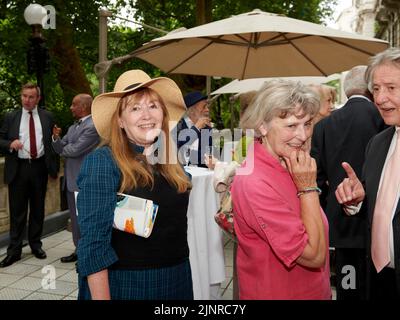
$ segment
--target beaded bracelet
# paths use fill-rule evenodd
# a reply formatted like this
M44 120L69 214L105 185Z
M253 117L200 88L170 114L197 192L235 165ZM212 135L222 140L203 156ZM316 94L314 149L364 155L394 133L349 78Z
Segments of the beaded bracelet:
M308 187L304 189L297 192L297 196L300 197L300 196L305 194L307 193L314 192L318 192L318 194L322 194L320 193L322 192L320 188L316 187Z

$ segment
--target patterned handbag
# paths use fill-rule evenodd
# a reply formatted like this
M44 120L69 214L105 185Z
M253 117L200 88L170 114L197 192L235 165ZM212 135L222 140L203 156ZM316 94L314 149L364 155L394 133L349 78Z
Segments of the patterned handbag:
M219 226L232 240L236 241L236 237L234 229L234 224L233 217L234 219L233 205L230 190L226 190L224 194L221 199L220 206L219 210L217 212L214 216L215 221Z

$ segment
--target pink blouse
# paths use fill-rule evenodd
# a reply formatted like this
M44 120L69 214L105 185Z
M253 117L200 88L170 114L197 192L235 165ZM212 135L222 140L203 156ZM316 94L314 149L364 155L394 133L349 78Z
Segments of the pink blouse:
M242 167L249 166L254 160L254 167L250 174L241 175L240 170L235 176L231 190L235 213L234 226L238 241L237 262L237 270L239 283L240 299L331 299L329 260L329 242L327 243L326 262L323 268L308 268L296 263L307 243L308 237L300 215L300 201L297 195L297 189L289 173L259 142L254 142L254 154L249 154ZM325 229L326 236L328 239L328 222L321 208L321 214Z

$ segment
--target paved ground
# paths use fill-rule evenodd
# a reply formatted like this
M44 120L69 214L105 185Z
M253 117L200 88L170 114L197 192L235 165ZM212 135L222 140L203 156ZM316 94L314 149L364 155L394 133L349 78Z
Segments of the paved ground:
M43 247L47 254L47 258L43 260L39 260L31 254L29 246L23 247L22 259L11 266L4 268L0 268L0 300L76 300L78 292L77 277L75 269L75 263L61 263L59 258L71 254L74 249L71 232L64 230L47 237L43 239ZM232 280L233 268L233 241L226 239L224 249L225 255L226 279L221 286L221 296L223 300L232 300L233 294L233 284ZM0 248L0 261L5 257L6 248ZM336 299L336 293L333 288L333 299Z
M24 246L21 260L8 267L0 269L0 300L76 300L78 292L77 277L75 269L75 263L61 263L60 258L70 254L74 249L71 233L65 230L43 238L43 247L47 254L47 258L43 260L39 260L31 254L29 246ZM227 278L221 286L221 295L223 300L231 300L233 284L232 281L233 259L233 243L229 240L225 240L225 247L226 270ZM1 261L5 256L6 248L0 248L0 257Z
M77 296L77 275L75 269L75 263L60 263L60 257L68 255L74 250L74 246L72 242L71 233L67 231L62 231L43 239L43 247L47 254L47 258L42 260L37 259L31 254L29 246L24 246L21 260L8 267L0 269L0 300L60 300L65 299L72 300L76 300ZM3 247L2 251L6 251ZM1 258L3 260L4 254Z

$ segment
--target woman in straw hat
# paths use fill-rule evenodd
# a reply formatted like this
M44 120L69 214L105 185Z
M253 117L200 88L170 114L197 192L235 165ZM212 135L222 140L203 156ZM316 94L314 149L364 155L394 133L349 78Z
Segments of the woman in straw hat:
M78 218L82 236L78 248L79 299L193 299L192 281L189 260L189 250L187 240L187 208L191 183L180 164L176 160L176 153L170 140L169 121L178 120L185 111L183 98L180 90L172 80L163 77L152 79L145 73L139 70L132 70L124 73L118 78L113 92L102 94L95 98L92 108L93 122L105 145L92 152L84 161L78 180L79 192L77 200ZM150 236L145 238L113 228L113 218L117 200L117 191L153 201L158 207L157 218Z

